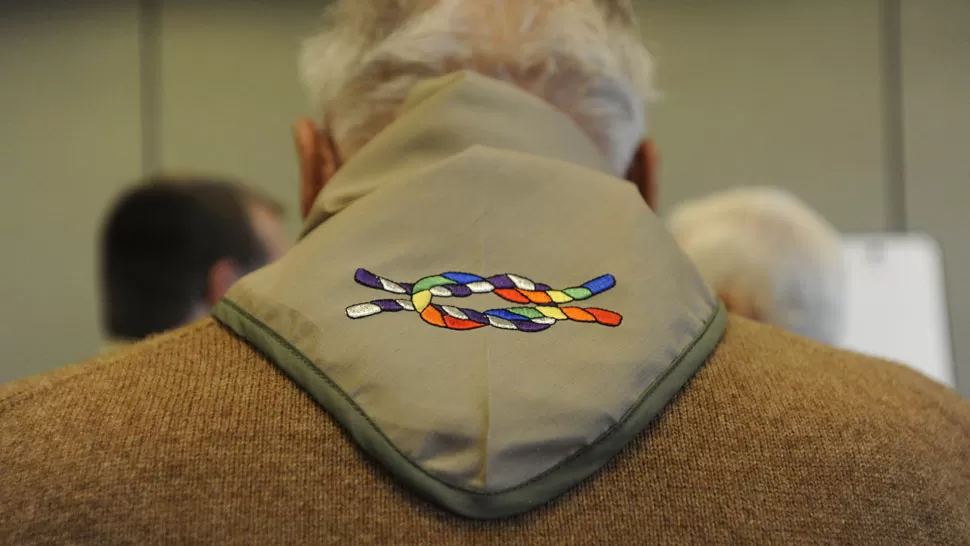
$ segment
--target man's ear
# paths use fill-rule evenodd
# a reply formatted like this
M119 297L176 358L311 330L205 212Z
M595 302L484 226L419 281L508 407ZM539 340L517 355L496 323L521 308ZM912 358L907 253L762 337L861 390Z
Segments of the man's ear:
M310 118L299 118L294 125L293 135L299 162L301 180L300 187L300 206L302 218L306 218L317 197L329 180L333 177L340 165L340 161L335 144L329 134L322 134Z
M206 305L210 308L220 301L230 288L239 278L239 274L238 269L232 260L224 258L217 261L210 269L208 275L208 280L205 301Z
M657 197L656 176L659 159L653 141L649 139L644 139L637 148L627 174L627 179L636 185L645 202L652 210L656 211L658 206Z

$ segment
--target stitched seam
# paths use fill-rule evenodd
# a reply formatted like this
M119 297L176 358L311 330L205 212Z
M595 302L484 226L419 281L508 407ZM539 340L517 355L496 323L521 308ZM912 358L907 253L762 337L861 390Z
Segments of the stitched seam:
M309 367L314 374L320 377L338 393L373 429L393 450L410 465L427 477L453 490L484 497L503 495L526 487L557 471L561 467L583 455L605 441L619 428L629 420L637 408L643 405L656 388L677 368L683 363L683 359L706 335L715 321L719 311L719 306L715 306L713 312L690 344L685 347L674 360L645 390L642 396L624 414L616 423L589 444L581 448L545 471L516 486L498 491L480 491L450 484L431 474L399 450L396 444L390 440L376 424L332 379L282 336L228 298L221 301L240 314L256 327L276 341L303 365Z
M714 311L695 335L691 343L684 348L673 361L644 391L642 395L635 404L631 405L624 414L617 422L588 445L581 448L571 455L565 458L554 466L526 482L507 491L512 491L538 480L555 471L560 467L575 459L580 457L596 446L604 442L628 421L636 411L643 405L656 389L673 371L681 366L684 358L706 335L713 324L719 312L719 305L714 305ZM654 421L670 402L668 402L647 424Z

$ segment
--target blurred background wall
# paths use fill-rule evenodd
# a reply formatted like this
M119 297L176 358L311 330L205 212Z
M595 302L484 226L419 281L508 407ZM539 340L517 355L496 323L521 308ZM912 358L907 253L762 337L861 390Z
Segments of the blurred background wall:
M0 162L3 275L0 290L1 382L95 355L99 346L95 251L100 218L115 193L140 176L161 169L235 174L291 206L290 231L296 234L296 168L288 129L295 116L309 112L297 78L296 57L301 38L314 32L324 0L257 1L123 0L76 3L63 0L40 0L25 6L0 2L0 66L5 79L0 94ZM960 280L970 275L970 215L962 210L970 195L970 4L965 0L643 0L638 3L645 36L658 61L658 83L665 96L650 112L651 130L662 152L661 200L665 205L735 185L774 184L793 190L843 230L853 232L915 229L927 232L943 243L959 386L970 396L970 287Z
M36 373L94 355L98 349L97 295L95 280L96 236L102 214L117 191L143 172L140 42L138 6L133 2L103 2L99 5L61 0L15 6L7 2L0 3L0 185L0 342L0 382Z

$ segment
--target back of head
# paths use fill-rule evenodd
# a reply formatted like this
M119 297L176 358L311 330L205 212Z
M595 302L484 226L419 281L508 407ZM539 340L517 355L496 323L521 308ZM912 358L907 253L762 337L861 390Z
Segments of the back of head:
M329 11L326 30L306 44L300 64L309 92L344 155L352 155L391 122L415 83L465 69L517 85L559 108L573 119L607 156L617 175L624 174L642 136L645 124L644 105L652 96L652 61L640 38L632 8L628 0L498 0L486 2L463 0L345 0L335 2Z
M825 342L835 341L840 329L843 281L842 258L838 234L834 228L792 195L774 188L744 188L725 192L683 204L672 213L667 224L683 249L694 262L704 278L735 312Z
M119 198L108 215L103 228L101 244L101 275L105 332L113 338L135 340L179 326L189 319L205 300L208 287L210 270L219 260L228 259L242 272L254 270L267 262L266 250L251 227L249 208L250 198L241 186L231 182L205 179L196 180L155 178L130 190Z

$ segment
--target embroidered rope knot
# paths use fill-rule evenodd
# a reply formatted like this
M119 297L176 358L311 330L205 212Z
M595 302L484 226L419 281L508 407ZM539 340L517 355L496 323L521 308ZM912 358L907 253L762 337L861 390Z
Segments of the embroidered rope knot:
M376 300L351 306L346 309L347 316L353 319L361 319L385 312L416 311L424 321L432 325L453 330L469 330L489 326L501 329L534 332L545 330L560 321L572 321L599 324L614 327L621 323L622 316L609 310L564 305L572 302L586 300L615 286L614 276L607 274L576 287L556 290L545 284L537 283L519 275L505 274L485 278L472 274L451 272L423 278L413 284L395 282L378 276L364 269L358 269L355 275L356 282L364 286L411 298ZM493 309L482 312L476 310L432 303L433 297L455 297L462 298L485 293L493 293L512 303L536 306Z

